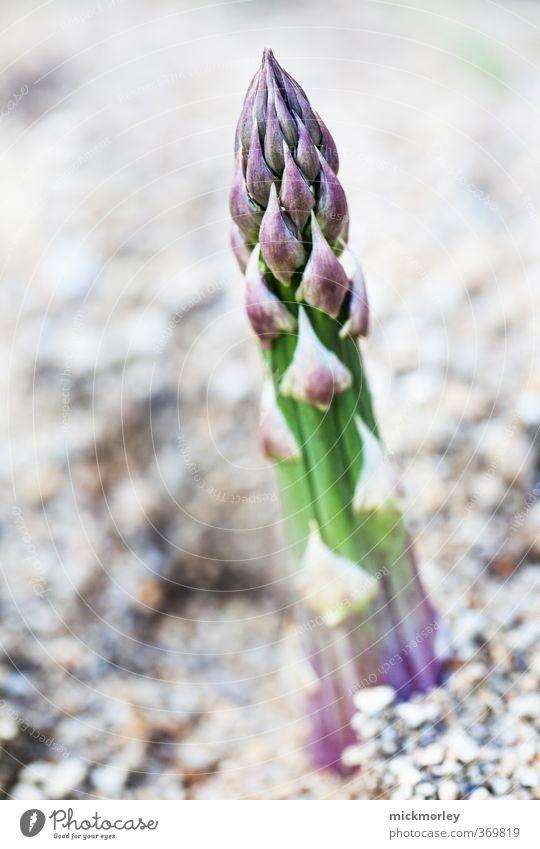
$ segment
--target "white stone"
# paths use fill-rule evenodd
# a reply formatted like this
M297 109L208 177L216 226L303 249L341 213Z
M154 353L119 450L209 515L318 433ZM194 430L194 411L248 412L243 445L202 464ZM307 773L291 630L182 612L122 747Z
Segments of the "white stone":
M537 739L521 743L514 749L519 763L522 764L526 764L532 761L537 753L538 749L538 742ZM533 728L534 733L536 734L536 732Z
M18 777L25 783L30 784L39 784L44 782L48 779L52 766L49 762L43 761L36 761L29 764L22 769Z
M55 765L50 765L50 772L44 783L44 789L47 796L53 799L61 799L65 797L75 789L85 779L87 768L83 760L76 758L68 758Z
M540 695L534 694L528 694L511 699L509 706L510 713L517 717L534 719L540 717Z
M440 711L437 706L429 702L424 703L404 702L396 706L395 711L398 716L404 721L408 728L413 729L420 727L423 723L436 721L440 716Z
M504 750L498 767L500 771L510 778L513 778L516 770L520 765L514 748Z
M459 795L459 787L454 781L450 780L443 780L439 786L438 791L438 798L445 801L450 800L456 800Z
M436 794L436 787L432 783L428 782L422 782L418 784L415 790L415 797L421 798L425 799Z
M426 766L431 766L439 764L443 762L445 755L444 747L437 743L434 743L424 748L418 749L415 754L415 760L418 765L423 767Z
M527 767L519 770L517 777L521 786L528 788L535 788L540 786L540 773L534 768Z
M459 627L453 635L455 644L460 650L468 646L477 637L483 632L487 624L487 620L482 611L475 609L470 609L462 612L459 619Z
M460 767L456 760L452 757L447 757L441 765L436 765L433 770L433 774L441 776L455 775L460 769Z
M472 737L463 731L455 731L447 736L446 741L449 753L462 763L466 764L475 760L479 754L479 747Z
M53 293L61 288L62 296L68 298L81 298L88 293L97 281L97 277L100 267L100 260L83 238L63 236L56 238L45 257L42 266L42 280Z
M348 746L344 751L341 758L342 765L346 767L354 767L362 764L365 759L364 750L362 745Z
M20 782L10 791L10 798L16 800L31 800L44 799L43 794L34 784Z
M484 679L488 673L485 664L478 662L466 663L462 668L455 671L450 680L450 684L453 689L466 690Z
M414 786L420 782L422 778L422 774L420 772L411 762L407 757L395 757L389 764L389 770L395 777L399 783Z
M125 768L116 766L110 764L105 766L95 768L92 772L91 778L93 786L103 794L109 796L116 796L124 787L127 775L127 771Z
M393 800L411 800L414 794L414 790L412 786L407 784L401 784L396 787L391 794L390 798Z
M479 787L471 793L469 797L470 800L486 800L494 798L485 787Z
M511 783L508 778L501 776L494 776L489 778L489 782L493 792L497 796L501 796L506 795L509 791L511 787Z
M536 425L540 422L540 394L532 391L525 391L517 398L515 411L522 423L529 427Z
M18 731L18 727L16 721L12 717L8 716L0 716L0 740L10 740L14 739L17 735Z
M370 718L361 713L357 713L352 717L351 724L352 728L356 731L362 739L369 739L374 737L381 731L381 725L377 720Z
M392 687L386 686L377 686L374 687L362 689L355 694L353 698L354 704L360 712L370 717L376 716L392 704L395 698L395 691Z
M522 650L531 647L536 647L540 642L540 622L532 621L525 622L507 635L506 640L509 647L518 650ZM531 670L534 666L533 660L534 655L531 658Z

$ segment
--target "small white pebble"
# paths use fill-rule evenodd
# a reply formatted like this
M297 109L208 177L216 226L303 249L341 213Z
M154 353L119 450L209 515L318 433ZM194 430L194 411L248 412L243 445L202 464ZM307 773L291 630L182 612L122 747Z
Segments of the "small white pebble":
M520 675L520 688L523 693L532 693L536 694L538 689L538 684L536 679L534 675L530 673Z
M534 741L535 742L526 742L522 743L516 747L516 753L519 763L523 764L527 764L535 758L537 751L538 742Z
M62 799L70 793L84 780L86 773L86 764L81 759L75 758L70 758L62 761L58 764L54 765L50 764L50 771L48 776L44 783L44 789L47 796L53 799Z
M51 768L51 763L44 761L36 761L29 764L22 769L19 775L19 777L24 784L40 784L47 780L49 776Z
M520 783L523 787L530 788L535 788L540 786L540 773L533 768L527 767L519 771L517 777Z
M534 694L528 694L511 699L509 706L510 713L517 717L533 719L540 717L540 695Z
M14 719L8 716L2 716L0 719L0 740L10 740L14 739L17 735L18 731L18 726Z
M500 730L499 735L502 742L508 747L516 743L519 738L519 723L517 723L515 718L508 715L503 716L500 723Z
M359 744L354 746L349 746L343 751L341 759L343 766L348 767L354 767L359 765L364 761L363 747Z
M108 765L95 768L92 772L91 778L93 786L99 791L105 795L115 796L123 789L127 776L127 771L125 768L112 765Z
M537 392L525 391L516 399L516 414L524 425L528 426L535 426L540 420L540 396Z
M511 783L506 777L500 776L494 776L489 779L490 785L494 794L497 796L503 796L507 794L511 787Z
M444 747L437 743L434 743L423 748L417 750L414 757L416 764L422 767L431 766L442 763L445 757Z
M487 622L486 616L480 611L476 609L467 609L462 612L459 621L459 626L454 635L454 641L459 649L466 649L482 632L486 628Z
M517 627L511 632L507 636L506 640L510 648L521 650L536 646L540 637L540 623L533 620L528 621Z
M433 774L439 776L446 776L456 774L460 770L460 766L454 758L448 757L439 765L434 766L433 770Z
M450 754L462 763L466 764L475 760L479 754L479 747L472 737L463 731L455 731L447 736L446 741Z
M423 724L429 722L435 722L440 716L440 711L438 707L432 703L428 702L423 704L419 703L405 702L396 706L395 711L398 716L404 721L408 728L413 729L419 728Z
M484 679L488 673L486 667L483 663L477 662L472 662L466 664L461 668L454 672L449 681L449 685L451 689L460 691L471 687Z
M415 797L425 799L436 794L436 787L432 783L428 782L420 782L415 789Z
M473 791L468 798L471 800L486 800L494 798L485 787L479 787Z
M414 790L412 786L405 784L396 787L391 794L390 798L393 800L412 800L414 796Z
M443 780L439 786L438 791L438 798L445 801L452 800L456 800L459 795L459 787L454 781L450 780Z
M420 782L422 777L421 773L416 768L407 757L397 757L389 762L389 771L394 775L396 780L402 784L409 784L413 786Z
M381 728L380 724L375 720L367 717L362 714L358 713L352 717L351 724L352 728L357 731L360 737L364 739L369 739L375 737L380 732Z
M375 716L391 705L395 698L395 691L392 687L386 686L379 686L375 687L362 689L354 695L353 700L356 707L359 711L367 716L371 717Z
M10 798L16 800L36 800L44 798L42 793L35 785L21 782L16 785L11 791Z
M512 777L519 764L515 749L508 749L503 751L499 764L499 770L509 777Z

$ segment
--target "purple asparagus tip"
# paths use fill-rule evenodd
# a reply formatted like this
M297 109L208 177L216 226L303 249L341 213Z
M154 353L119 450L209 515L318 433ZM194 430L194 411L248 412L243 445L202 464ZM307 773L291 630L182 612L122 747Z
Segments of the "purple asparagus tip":
M439 684L451 651L444 627L424 591L396 496L395 477L378 436L367 383L353 340L368 334L369 306L363 272L348 248L349 213L345 193L337 174L340 165L334 140L300 85L280 65L268 46L244 99L235 137L236 162L229 204L234 224L230 242L246 281L246 312L263 349L272 391L262 399L261 432L265 454L278 462L300 529L318 514L340 517L335 526L330 517L316 532L298 560L299 574L295 577L311 683L308 693L312 733L310 746L317 764L349 775L352 755L341 757L357 736L350 722L360 698L389 695L398 701ZM321 467L320 481L307 461L312 452ZM309 478L310 502L306 503L305 478Z

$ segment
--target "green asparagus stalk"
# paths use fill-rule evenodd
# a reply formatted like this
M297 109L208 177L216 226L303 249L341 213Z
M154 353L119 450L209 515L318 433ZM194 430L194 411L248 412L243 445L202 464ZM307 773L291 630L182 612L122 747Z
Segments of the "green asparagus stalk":
M231 245L246 281L246 311L267 366L268 380L263 395L261 430L264 453L276 461L288 534L296 564L296 587L308 659L315 674L309 697L312 726L311 747L317 764L343 770L341 755L354 736L350 727L355 692L362 687L390 685L402 700L439 682L445 661L441 623L421 584L399 504L393 470L381 442L357 339L368 333L369 309L363 272L347 245L349 216L346 198L338 176L339 161L333 138L298 83L278 64L271 51L265 49L261 65L248 90L236 131L236 165L230 200L232 223Z

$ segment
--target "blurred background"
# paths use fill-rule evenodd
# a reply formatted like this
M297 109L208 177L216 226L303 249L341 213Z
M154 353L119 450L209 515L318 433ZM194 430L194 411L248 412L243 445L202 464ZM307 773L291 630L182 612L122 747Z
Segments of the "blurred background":
M242 281L228 248L228 208L234 128L244 94L266 45L300 83L336 138L351 214L351 243L364 263L374 323L365 352L384 436L400 470L425 581L454 629L465 697L443 721L464 724L486 757L454 776L460 795L540 798L540 577L539 368L538 351L540 168L540 9L534 0L420 2L241 0L211 4L141 0L3 1L0 8L0 220L2 391L0 655L0 791L4 798L385 798L397 793L389 762L403 751L389 732L370 758L370 770L347 780L315 772L304 750L307 727L288 581L291 568L279 523L279 502L271 467L260 457L257 430L261 368L243 309Z

